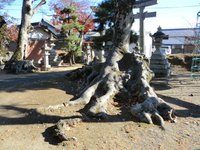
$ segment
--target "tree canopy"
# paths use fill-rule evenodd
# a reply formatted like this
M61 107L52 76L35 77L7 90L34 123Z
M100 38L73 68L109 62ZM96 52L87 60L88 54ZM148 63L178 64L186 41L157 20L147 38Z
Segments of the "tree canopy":
M94 22L96 23L95 30L101 33L102 33L100 37L95 38L95 40L96 44L93 46L98 47L103 47L102 43L108 41L112 41L113 34L113 30L114 26L115 16L118 10L116 7L112 7L114 6L116 2L113 0L105 0L98 5L99 6L93 7L93 9L94 13L95 11L94 18ZM131 31L130 39L130 43L134 42L135 43L139 42L138 41L138 35L133 31Z
M70 63L71 65L75 63L75 61L74 57L81 54L82 50L81 51L80 41L81 43L81 38L78 31L82 31L84 28L84 26L79 23L78 20L78 14L76 14L76 7L72 5L70 5L61 10L62 18L63 23L62 26L61 32L64 38L64 43L65 43L63 47L62 48L70 54Z
M17 40L18 35L18 31L16 25L11 24L11 25L7 23L5 19L4 20L4 16L0 16L0 54L1 56L6 54L7 53L8 45L9 43L13 41L14 42L18 41Z
M70 58L70 63L71 65L75 63L75 61L74 57L82 55L82 46L84 38L83 38L85 33L94 29L94 24L92 16L92 10L90 9L88 1L74 1L68 0L64 1L62 0L58 0L56 1L51 3L51 5L54 11L55 11L55 15L53 16L52 23L57 26L61 26L61 34L63 38L64 36L63 42L61 45L61 49L65 50L69 54Z
M94 28L94 24L93 19L91 14L91 10L89 4L89 2L84 0L75 1L67 0L59 0L55 1L50 3L50 4L54 11L55 11L55 15L53 15L52 22L52 23L56 25L64 23L63 22L65 17L66 20L66 14L72 12L66 12L69 11L74 11L74 14L77 14L72 16L77 19L77 21L79 24L84 26L85 27L81 30L78 30L85 33L93 29ZM69 10L69 5L72 8L70 9ZM65 10L65 13L61 13L64 12ZM72 17L71 19L73 19Z

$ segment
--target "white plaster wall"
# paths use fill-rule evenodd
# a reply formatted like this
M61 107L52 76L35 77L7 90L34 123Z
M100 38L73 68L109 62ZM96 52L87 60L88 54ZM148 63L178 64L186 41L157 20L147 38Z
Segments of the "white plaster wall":
M41 29L37 28L38 29L34 29L30 34L29 32L29 38L31 39L44 40L48 39L50 36L49 37L49 33L46 32Z

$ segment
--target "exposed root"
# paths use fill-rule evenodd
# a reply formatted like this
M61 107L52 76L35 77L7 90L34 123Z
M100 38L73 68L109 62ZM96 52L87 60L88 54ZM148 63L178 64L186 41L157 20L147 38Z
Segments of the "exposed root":
M107 106L108 100L110 100L117 91L117 89L115 88L113 83L110 83L108 87L108 89L106 93L104 95L97 98L96 99L93 103L88 112L86 113L90 116L96 116L102 119L106 119L107 117Z
M107 118L107 105L108 101L114 97L118 93L126 95L125 97L133 100L132 104L136 104L131 107L131 111L132 115L142 121L150 124L155 123L159 125L164 128L164 120L170 120L171 122L175 122L174 110L161 99L157 97L155 92L149 83L153 76L153 72L149 69L148 65L148 61L146 61L144 55L135 52L132 54L124 54L123 58L118 57L119 54L115 53L113 56L117 57L116 60L112 58L113 62L106 65L102 65L102 64L98 66L98 71L102 70L97 76L97 69L92 69L90 65L89 71L87 67L84 69L91 74L87 74L89 78L85 78L87 85L82 91L78 98L65 104L66 105L72 105L81 104L83 105L90 104L90 106L86 113L88 116L103 118L103 119ZM76 76L76 72L74 71L70 76ZM77 74L84 71L79 69ZM120 61L115 61L120 59ZM95 68L95 66L92 67ZM105 67L106 68L100 68Z
M131 106L131 111L132 115L140 120L140 121L152 124L152 123L157 124L163 129L164 129L164 120L170 120L171 122L175 122L175 120L174 109L173 109L160 98L159 98L149 83L153 76L153 75L147 64L146 64L141 56L136 53L134 54L136 59L134 61L137 67L136 71L138 71L136 80L132 80L128 81L130 82L129 84L131 88L130 89L135 92L135 95L133 94L131 95L136 96L139 98L135 105ZM135 83L133 84L130 85L130 83Z
M136 53L130 54L124 54L123 58L119 57L117 53L113 55L112 61L104 65L98 65L98 69L94 66L86 67L74 71L70 73L69 77L80 80L77 76L82 76L82 82L84 86L81 91L77 98L72 101L54 107L52 108L57 108L70 105L81 105L86 106L84 110L86 115L92 117L97 117L101 119L106 119L108 110L107 106L109 101L114 98L116 94L120 95L124 102L128 102L131 106L131 114L135 117L144 122L151 124L155 124L159 125L164 130L164 120L168 120L172 122L176 122L176 118L174 114L174 109L172 108L160 98L158 97L154 90L149 83L153 76L152 72L148 66L148 62L144 59L144 55L134 52ZM57 126L58 126L58 135L65 140L69 140L69 139L64 132L69 127L68 122L60 121ZM97 70L101 72L97 75ZM86 71L85 75L83 77L84 71ZM70 138L73 139L75 140L75 138ZM85 76L87 73L87 77ZM122 99L119 100L122 101Z
M117 12L115 17L114 26L114 33L112 41L113 44L109 54L106 58L106 62L102 64L96 64L79 69L67 74L68 79L76 80L81 81L82 84L81 91L76 91L81 94L79 94L74 101L64 103L65 106L69 105L73 105L82 104L86 106L84 110L86 109L86 114L92 116L100 117L104 119L107 118L107 106L109 101L114 98L115 95L125 95L126 99L121 99L126 102L131 101L131 103L136 105L131 107L131 113L141 121L146 122L151 124L157 122L164 129L164 119L168 119L173 120L173 109L166 104L162 99L158 98L156 94L149 84L150 81L153 77L153 72L149 69L148 62L144 55L139 53L135 51L131 54L127 52L130 39L132 23L134 21L134 17L132 12L134 1L127 0L129 1L116 1ZM71 139L76 139L73 137L67 137L64 131L68 129L69 125L68 120L64 121L62 119L57 125L57 135L62 139L66 140Z
M83 92L82 91L82 95L78 98L72 101L67 102L65 103L66 107L68 105L85 105L89 103L91 98L94 94L98 86L98 84L101 82L97 82L97 83L91 86Z
M55 128L56 136L58 136L61 141L77 141L77 138L75 137L69 137L66 132L70 130L70 129L75 127L78 123L82 122L84 120L81 118L73 118L75 119L70 119L60 120L56 125L56 130Z
M162 103L160 103L157 108L157 109L162 117L163 117L164 120L169 120L170 122L175 123L177 122L177 117L175 116L175 112L173 108L172 108L167 104L164 102Z
M9 68L6 69L12 73L18 74L21 73L31 73L34 71L32 70L37 70L37 66L36 68L35 65L34 66L33 61L29 60L23 60L19 61L15 61L10 64Z
M176 117L175 117L173 108L172 108L168 105L161 99L157 97L150 97L143 102L144 103L137 104L131 107L131 111L132 115L140 120L140 121L145 122L151 124L155 122L155 123L159 125L164 129L164 120L170 120L171 122L175 122Z
M51 110L60 109L66 105L63 104L60 104L56 105L51 105L47 107L47 110Z

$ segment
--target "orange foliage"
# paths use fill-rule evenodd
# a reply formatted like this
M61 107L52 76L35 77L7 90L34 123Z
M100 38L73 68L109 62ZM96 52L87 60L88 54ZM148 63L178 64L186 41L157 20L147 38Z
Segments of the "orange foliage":
M78 13L78 21L80 24L85 26L84 30L82 31L85 33L89 31L94 29L94 24L93 19L91 15L92 9L91 11L87 11L91 9L90 8L88 1L84 0L77 2L73 2L71 5L75 6L77 8L76 13L77 15ZM53 16L52 23L54 25L58 25L63 23L64 18L66 18L66 14L62 14L61 11L65 6L69 6L71 1L69 0L57 0L56 2L51 4L51 6L54 10L55 11L55 15ZM68 23L67 21L64 22Z
M7 35L9 40L12 41L16 42L18 38L18 30L16 25L11 25L13 26L7 27L6 31L7 29Z

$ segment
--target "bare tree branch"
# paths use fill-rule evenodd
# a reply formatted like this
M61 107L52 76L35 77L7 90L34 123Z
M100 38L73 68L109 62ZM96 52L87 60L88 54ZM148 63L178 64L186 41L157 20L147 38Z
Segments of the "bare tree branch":
M46 4L46 0L41 0L39 4L33 9L32 14L32 15L36 14L34 13L38 11L38 9L40 9L42 5Z

